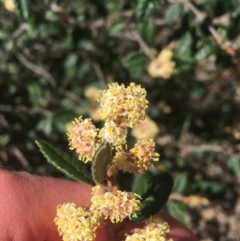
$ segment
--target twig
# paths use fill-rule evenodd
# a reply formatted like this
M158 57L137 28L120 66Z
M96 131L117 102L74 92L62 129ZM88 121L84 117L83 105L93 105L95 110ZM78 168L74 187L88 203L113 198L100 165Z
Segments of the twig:
M192 3L188 1L183 1L185 2L181 2L194 13L197 19L197 21L201 22L205 19L204 18L202 14Z
M173 3L184 3L190 1L188 0L168 0L168 2Z
M209 31L213 37L219 45L225 52L231 56L235 56L236 54L235 48L231 47L234 45L228 40L224 40L224 39L216 30L211 24L207 26L207 27ZM194 13L198 22L203 22L204 18L203 14L188 0L168 0L168 2L173 3L180 3L184 5Z
M15 156L19 161L26 171L31 172L31 168L27 160L23 154L19 149L17 146L13 145L12 147L12 151Z
M24 106L15 106L15 107L7 105L0 105L0 112L15 112L32 113L38 113L48 116L52 115L52 112L48 110L44 109L36 108L28 108Z
M131 17L134 13L134 11L130 10L126 10L128 11L118 12L110 15L106 18L102 18L92 22L92 21L85 22L80 25L82 26L91 27L89 28L93 29L99 28L103 26L109 27L114 21L116 19L123 17Z
M64 95L68 98L78 103L80 103L84 100L81 98L77 95L70 91L66 91L68 90L64 91Z
M4 116L5 115L0 114L0 126L6 129L9 129L10 127L9 123L7 121Z
M231 215L229 218L229 229L228 234L227 236L228 240L240 240L239 228L240 216L240 190L238 190L237 197L236 196L235 202L233 206L233 212L231 212L235 215ZM240 181L240 176L239 176L237 182L239 187Z
M94 62L92 63L94 68L99 80L102 84L105 89L107 86L107 82L105 76L104 78L103 70L102 72L100 65L96 62Z
M219 34L218 33L214 27L211 24L207 26L209 31L213 37L219 45L225 52L231 56L235 56L236 54L236 52L234 48L232 46L234 45L228 40L224 40L224 38ZM194 13L197 19L197 21L201 22L204 20L204 16L202 14L191 2L187 1L183 1L179 2L181 3L184 5ZM169 2L173 2L173 0L168 0ZM178 2L180 1L176 1Z
M28 29L28 24L27 23L23 23L13 32L12 37L13 39L17 38Z
M37 65L32 63L28 60L25 57L25 56L19 53L17 54L16 55L17 59L27 68L29 69L36 74L42 77L44 77L54 88L56 85L56 81L52 76L51 74L46 71L46 70L41 67L37 66Z
M139 34L136 30L134 30L131 32L133 36L138 43L140 47L143 51L149 58L150 60L154 60L154 57L149 49L149 48L145 42L143 40Z
M189 153L196 152L220 152L225 151L225 148L223 151L223 147L222 146L214 145L209 145L205 144L201 145L195 145L197 146L193 145L183 145L179 144L178 147Z
M169 200L179 201L183 201L185 197L185 196L179 193L171 193L169 197Z

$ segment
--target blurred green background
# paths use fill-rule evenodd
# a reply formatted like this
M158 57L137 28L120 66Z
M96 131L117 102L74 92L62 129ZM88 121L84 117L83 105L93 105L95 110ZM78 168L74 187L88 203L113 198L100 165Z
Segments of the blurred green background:
M96 89L103 89L110 83L114 81L128 85L132 81L142 85L147 90L150 106L148 110L149 120L138 132L150 132L155 139L161 158L158 168L169 171L175 179L174 189L166 208L173 215L183 222L195 232L200 240L239 240L240 200L238 195L240 179L239 175L240 165L240 51L240 0L132 0L107 0L37 1L15 0L18 5L17 10L11 0L0 0L0 162L2 166L11 170L23 170L33 173L58 177L63 176L45 161L34 142L38 139L44 139L57 144L67 151L68 147L65 130L66 124L76 116L92 117L99 124L98 117L96 113L97 105L95 101Z

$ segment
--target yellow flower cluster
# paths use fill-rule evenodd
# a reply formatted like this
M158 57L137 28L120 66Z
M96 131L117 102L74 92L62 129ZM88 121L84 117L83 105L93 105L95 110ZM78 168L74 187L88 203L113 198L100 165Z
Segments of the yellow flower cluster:
M117 168L125 172L136 173L138 173L146 171L152 165L151 161L157 161L159 157L158 153L154 152L155 146L155 142L151 139L141 139L136 142L136 143L133 148L128 151L129 152L123 151L119 151L114 158L113 161Z
M138 85L131 83L130 86L126 87L122 84L112 83L113 84L109 84L109 89L100 91L100 95L98 99L100 106L99 112L102 118L105 122L104 126L100 131L92 124L91 119L87 119L83 120L81 116L75 119L72 124L68 129L67 133L69 141L70 149L75 149L79 155L79 159L85 162L91 161L96 150L99 146L99 142L107 142L116 147L121 149L121 146L126 144L127 128L129 127L133 128L145 118L146 114L146 109L148 105L148 101L146 99L146 91Z
M101 224L103 219L109 219L112 223L121 222L127 217L131 219L140 208L140 203L141 197L134 193L118 190L118 186L115 178L113 174L113 170L118 169L125 172L136 173L140 173L145 171L152 165L152 161L158 160L159 154L154 151L155 145L154 140L145 138L137 140L132 149L128 149L126 141L128 127L132 128L138 125L146 116L146 109L148 105L146 98L146 91L138 85L131 83L128 87L114 83L109 85L109 89L101 91L97 100L100 104L99 114L105 122L103 128L100 130L93 125L91 119L76 118L68 128L67 132L70 149L74 149L79 155L79 160L86 162L91 161L102 142L107 142L112 148L111 155L112 159L108 161L106 168L106 176L107 184L102 185L98 185L92 188L91 204L87 207L83 208L76 208L75 204L69 203L58 206L57 211L57 216L54 220L64 241L93 241L96 236L96 230ZM138 239L133 236L127 236L127 241L134 240L166 240L157 238L162 238L167 231L167 225L157 219L151 218L145 227L143 231L134 235L140 235Z
M122 191L117 190L116 193L108 192L106 192L102 195L93 195L91 199L91 203L90 210L95 213L96 211L100 217L101 214L105 219L108 218L114 223L123 221L123 219L127 217L131 218L131 217L135 212L139 210L140 201L141 197L134 193ZM95 192L95 190L99 188L99 186L97 186L93 188L93 192Z
M144 120L145 116L145 111L148 105L148 101L146 99L146 90L142 88L134 83L131 83L126 89L123 84L119 86L116 82L109 85L109 90L103 90L100 92L101 94L98 100L100 104L101 108L99 112L103 120L107 122L112 121L123 126L132 128L138 124L139 124L141 120Z
M131 82L130 86L126 87L122 84L123 85L118 85L117 83L109 84L109 89L100 91L100 96L97 100L99 101L100 107L99 112L101 117L105 122L104 126L100 132L100 137L104 140L110 143L114 146L118 147L126 143L127 127L133 128L145 118L146 114L146 109L148 105L148 101L146 99L146 90L137 85Z
M172 57L173 53L171 50L167 49L163 49L160 53L158 57L151 62L148 67L148 71L149 75L155 78L159 77L165 79L169 79L173 72L173 70L175 66L175 62L172 61Z
M172 241L172 239L167 239L167 233L169 233L169 225L160 218L161 217L156 216L152 216L148 221L147 219L145 226L144 225L143 229L135 229L133 234L131 235L127 235L125 241L150 241L148 240L155 241Z
M99 146L98 129L92 124L91 119L87 119L83 120L82 119L81 115L78 119L77 117L68 128L67 133L69 141L70 149L73 150L74 148L79 155L79 159L85 162L91 161L93 157L95 152Z
M113 121L109 121L105 123L104 127L100 130L100 134L99 135L101 139L106 141L117 147L122 145L126 144L127 128L124 126L120 124L118 124Z
M151 165L151 160L157 160L159 156L154 150L155 144L152 139L139 140L131 150L127 150L126 139L128 128L132 128L138 125L146 116L146 109L148 105L148 101L146 99L146 90L133 83L126 87L122 84L112 83L107 90L101 90L98 99L100 106L99 112L105 123L101 130L98 129L92 124L91 119L87 119L83 120L81 116L73 121L71 126L68 127L68 131L67 133L69 141L70 149L75 149L79 156L79 160L86 162L91 161L101 142L109 142L117 151L113 162L118 169L126 172L137 173L147 170Z
M5 0L3 1L5 6L5 7L8 11L13 12L15 11L15 6L13 0Z
M68 204L59 205L57 208L57 216L54 220L54 221L58 228L59 233L62 237L64 241L94 241L96 236L96 230L99 226L100 225L99 218L94 215L92 215L92 213L85 209L80 207L78 208L75 207L75 204L71 203L66 203Z
M103 218L107 219L108 218L114 223L123 221L123 219L127 217L131 218L132 215L139 209L140 201L141 197L136 194L119 190L115 193L109 192L102 193L103 189L99 186L92 187L92 194L91 203L90 207L86 208L81 208L83 207L76 208L74 203L69 203L57 206L57 216L54 221L58 228L59 234L63 237L63 241L91 241L95 240L96 236L96 232L97 228L101 225L101 219Z

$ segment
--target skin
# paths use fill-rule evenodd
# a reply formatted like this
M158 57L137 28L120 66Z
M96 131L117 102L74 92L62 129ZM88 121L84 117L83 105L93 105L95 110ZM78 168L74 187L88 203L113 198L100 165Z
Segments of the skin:
M56 208L58 204L69 202L73 202L77 204L77 206L85 206L90 203L91 187L83 183L79 183L53 178L36 176L23 172L9 172L0 170L0 240L9 241L62 241L61 237L59 237L57 229L53 221L56 213ZM126 231L136 227L141 227L141 224L136 224L122 223L116 225L108 224L99 229L97 235L97 241L110 241L115 240L117 241L124 240L124 235ZM195 241L197 240L191 231L177 221L165 213L161 213L162 217L169 223L171 229L170 236L175 241Z

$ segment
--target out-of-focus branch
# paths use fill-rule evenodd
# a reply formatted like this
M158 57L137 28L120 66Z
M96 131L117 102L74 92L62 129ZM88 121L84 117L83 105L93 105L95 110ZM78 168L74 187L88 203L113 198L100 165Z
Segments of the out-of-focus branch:
M42 77L44 77L54 88L56 85L56 81L52 76L51 74L41 67L36 65L31 62L23 55L19 53L17 54L16 55L17 59L27 68L36 74Z
M209 31L221 48L223 50L229 55L231 56L235 56L236 55L236 51L234 47L233 48L233 43L232 43L228 40L223 38L217 31L213 26L214 25L209 24L207 27ZM188 0L168 0L168 2L173 3L179 3L183 4L186 8L192 11L196 17L196 20L199 22L203 22L204 18L204 15Z
M106 88L108 83L107 82L102 70L99 64L100 63L94 62L92 64L95 71L97 75L99 80L104 88Z
M12 147L12 151L14 155L19 161L26 171L31 172L31 168L27 160L23 154L20 150L16 145L13 145Z
M12 37L14 39L18 38L19 36L25 32L28 28L28 24L26 23L21 23L19 27L13 32Z
M184 151L188 153L199 152L221 152L223 151L223 147L218 145L210 145L206 144L200 145L183 145L179 144L178 147L179 148Z
M39 108L28 108L24 106L14 106L4 105L0 105L0 112L15 112L32 113L37 113L42 114L48 116L52 115L52 112L48 110Z
M149 49L149 48L145 42L143 40L139 34L136 30L134 30L131 32L134 38L138 43L143 52L147 55L145 56L148 56L150 60L154 60L154 57Z

